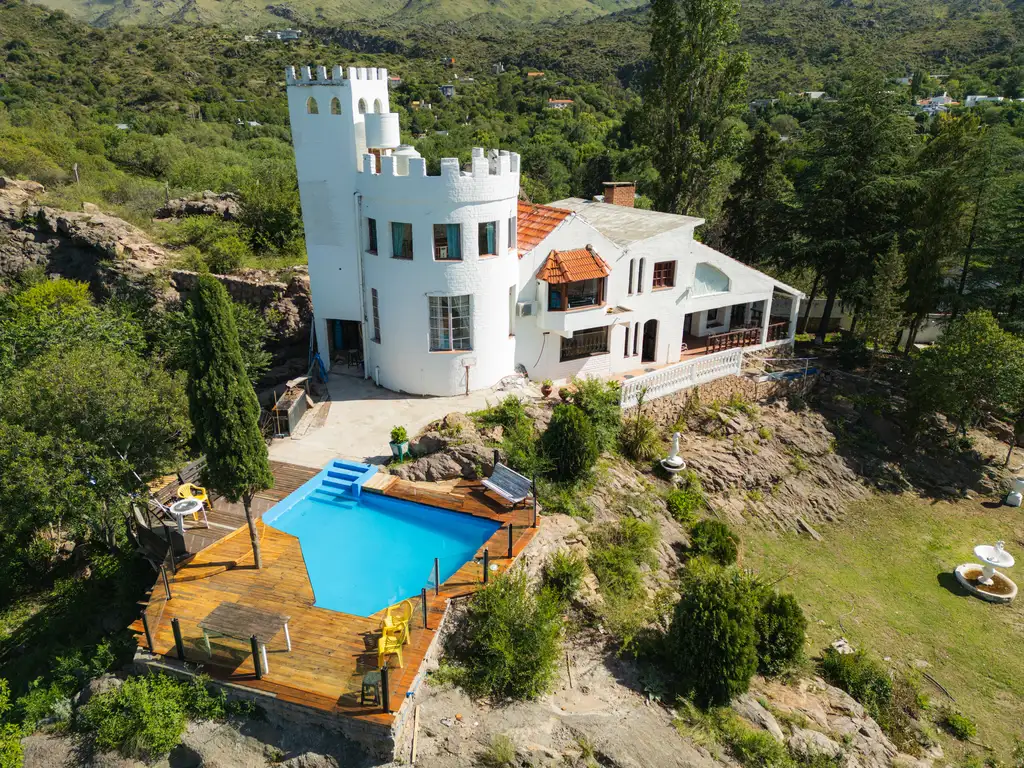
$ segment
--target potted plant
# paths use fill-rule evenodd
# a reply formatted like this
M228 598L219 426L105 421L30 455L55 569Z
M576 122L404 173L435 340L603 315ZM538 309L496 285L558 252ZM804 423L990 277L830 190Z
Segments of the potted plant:
M558 392L560 398L563 402L568 403L572 396L572 390L568 387L561 387Z
M546 379L542 382L541 389L542 394L545 398L549 396L553 389L553 381L550 379Z
M394 457L402 461L407 453L409 444L407 432L404 426L396 426L391 430L390 437L390 446Z

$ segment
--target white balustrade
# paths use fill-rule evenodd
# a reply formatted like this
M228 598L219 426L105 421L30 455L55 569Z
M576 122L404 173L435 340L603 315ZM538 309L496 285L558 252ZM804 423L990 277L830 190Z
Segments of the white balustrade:
M647 401L666 396L685 389L729 375L739 375L742 369L743 348L735 348L685 361L623 382L621 389L620 405L624 408L636 406L641 391L646 389L645 400Z

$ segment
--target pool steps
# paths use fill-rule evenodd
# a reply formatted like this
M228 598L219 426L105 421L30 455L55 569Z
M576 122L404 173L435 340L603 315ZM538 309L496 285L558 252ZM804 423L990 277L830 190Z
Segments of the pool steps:
M286 503L279 503L262 516L265 523L270 524L304 497L309 497L340 507L349 507L354 499L361 495L363 484L377 473L378 468L372 465L341 459L333 459L320 472L287 497Z

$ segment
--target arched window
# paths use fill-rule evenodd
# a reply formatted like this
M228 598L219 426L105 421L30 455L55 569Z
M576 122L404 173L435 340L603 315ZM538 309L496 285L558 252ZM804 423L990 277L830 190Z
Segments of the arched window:
M631 327L627 324L625 328L625 335L624 352L623 357L630 357L630 333Z
M379 114L383 112L381 100L377 98L374 102L374 113Z
M716 267L706 262L696 264L693 296L701 296L718 293L730 291L730 281L728 276Z
M634 291L634 279L635 263L635 259L630 259L629 266L629 274L628 291L628 295L633 295Z
M330 110L332 115L342 115L340 100L336 97L332 97L330 104Z
M636 293L643 293L644 283L644 274L645 258L640 258L638 265L637 280Z
M364 99L360 99L358 103L358 110L359 114L365 114L367 109L366 103Z
M307 114L318 114L318 105L316 100L312 96L307 99L306 106Z
M637 355L639 351L640 329L640 323L636 322L634 327L633 344L632 355Z

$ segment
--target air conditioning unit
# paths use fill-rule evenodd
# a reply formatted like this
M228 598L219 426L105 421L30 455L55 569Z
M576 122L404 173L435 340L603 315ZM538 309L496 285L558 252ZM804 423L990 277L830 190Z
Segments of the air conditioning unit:
M520 317L530 317L535 315L535 302L531 301L525 301L523 302L517 302L516 307L516 315Z

